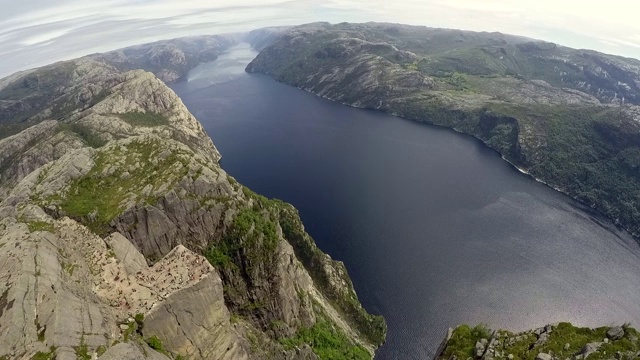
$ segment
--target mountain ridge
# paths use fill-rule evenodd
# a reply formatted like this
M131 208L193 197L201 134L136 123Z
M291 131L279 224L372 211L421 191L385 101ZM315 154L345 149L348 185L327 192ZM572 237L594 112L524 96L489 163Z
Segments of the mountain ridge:
M306 232L293 206L257 195L226 174L219 164L220 155L200 124L166 83L148 71L128 69L158 57L169 61L158 66L172 69L166 81L196 65L188 59L201 56L199 52L189 53L190 40L182 40L174 47L162 43L141 48L148 57L139 58L140 46L132 51L135 60L111 64L112 55L94 55L17 74L0 83L0 125L17 132L0 138L0 264L0 359L73 359L77 358L124 359L212 358L217 359L323 359L340 356L367 360L384 340L386 329L383 318L368 314L360 305L344 265L321 252ZM214 37L200 41L218 52L234 43L227 38ZM12 109L21 116L12 117L7 109ZM154 66L159 75L169 74Z
M382 23L350 24L313 23L289 29L247 66L247 71L265 73L278 81L292 85L326 98L352 106L381 110L404 118L446 127L478 138L522 171L596 209L638 238L640 227L639 167L636 161L640 144L639 107L640 61L563 47L550 43L509 36Z

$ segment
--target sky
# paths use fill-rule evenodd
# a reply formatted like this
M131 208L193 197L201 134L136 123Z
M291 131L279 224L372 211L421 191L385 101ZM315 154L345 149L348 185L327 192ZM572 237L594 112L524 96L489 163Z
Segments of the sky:
M587 48L627 57L640 58L640 22L636 19L640 5L634 0L593 1L589 0L308 0L45 0L0 0L0 78L19 71L85 55L153 41L191 35L212 34L245 31L266 26L299 24L316 21L343 22L382 21L480 31L497 31L545 40L576 48Z

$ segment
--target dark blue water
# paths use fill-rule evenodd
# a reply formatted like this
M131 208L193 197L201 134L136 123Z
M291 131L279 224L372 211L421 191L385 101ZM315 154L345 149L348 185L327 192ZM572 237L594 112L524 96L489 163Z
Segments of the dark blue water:
M247 46L239 46L214 63L201 66L190 73L190 81L173 86L188 107L203 124L223 156L222 165L225 170L258 193L288 201L298 207L307 230L326 253L345 262L363 305L371 312L384 315L389 325L388 342L378 351L377 359L423 359L431 357L448 327L463 323L485 323L492 327L522 330L562 320L590 326L629 322L640 326L640 248L630 237L584 211L574 201L516 171L492 151L471 137L375 112L347 107L278 83L265 76L245 74L242 69L256 55Z

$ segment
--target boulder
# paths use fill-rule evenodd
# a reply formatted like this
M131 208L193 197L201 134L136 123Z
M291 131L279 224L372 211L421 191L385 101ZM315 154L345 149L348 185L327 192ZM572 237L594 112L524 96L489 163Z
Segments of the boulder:
M535 346L541 346L545 344L548 340L549 338L549 334L547 333L541 333L535 344Z
M550 354L544 353L540 353L536 356L535 360L552 360L553 358Z
M599 342L594 342L592 343L588 343L582 347L582 348L579 353L581 356L582 354L584 358L586 358L591 354L597 351L601 347L603 343Z
M485 343L484 343L480 341L476 342L475 347L475 357L477 358L481 358L483 355L485 351L486 338L481 340L485 340Z
M624 329L620 326L616 326L609 329L606 334L607 337L612 340L617 340L621 339L624 335L625 334Z

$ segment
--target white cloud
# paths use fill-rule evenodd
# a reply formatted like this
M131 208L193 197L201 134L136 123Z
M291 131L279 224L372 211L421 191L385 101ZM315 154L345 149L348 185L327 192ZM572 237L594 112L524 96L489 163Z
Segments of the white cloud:
M297 24L314 21L384 21L482 31L498 31L547 40L574 47L587 48L640 58L640 22L636 21L635 0L611 0L607 2L596 2L580 0L448 0L215 0L109 0L93 1L71 0L23 0L16 2L9 0L0 0L3 11L0 15L0 76L22 69L98 51L102 51L143 42L188 35L242 31L264 26Z
M26 38L20 41L20 44L27 45L32 45L44 43L57 38L64 35L74 29L72 28L68 29L64 29L56 30L48 32L40 33Z

